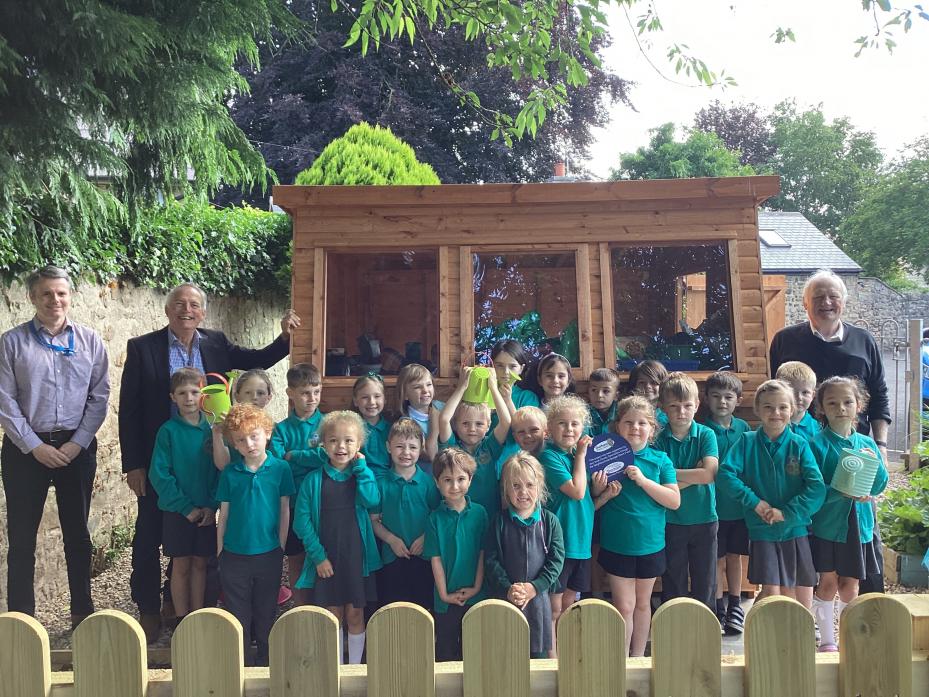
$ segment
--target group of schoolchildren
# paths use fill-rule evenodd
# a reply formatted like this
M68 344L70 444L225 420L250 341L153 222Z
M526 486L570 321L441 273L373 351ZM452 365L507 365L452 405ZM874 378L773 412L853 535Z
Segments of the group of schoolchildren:
M447 403L437 401L430 371L419 364L405 365L397 379L398 419L387 419L384 378L372 373L355 380L351 410L320 413L322 375L310 364L296 364L286 373L291 414L276 426L263 410L273 394L269 377L258 369L241 374L234 386L236 406L217 424L200 411L201 372L183 367L170 378L176 413L158 434L150 474L164 517L164 553L172 558L171 592L178 617L203 606L207 561L218 553L223 605L241 621L246 648L254 638L258 663L267 663L269 631L276 617L284 555L295 602L329 608L347 632L348 663L363 660L366 611L397 600L416 603L434 611L437 660L461 660L461 620L471 605L487 597L504 598L523 612L529 624L531 657L555 656L555 628L562 612L606 576L605 592L626 621L626 653L643 656L648 642L654 585L662 577L662 599L691 596L717 612L724 633L741 633L745 617L741 605L742 555L749 554L748 577L765 595L786 594L812 610L821 635L820 651L836 651L834 618L857 594L858 580L877 570L873 508L868 497L854 500L828 487L844 447L880 458L875 442L855 430L868 398L857 380L833 377L817 387L813 370L801 363L787 363L755 392L754 409L761 425L756 431L734 415L743 387L734 373L716 372L706 380L701 423L694 421L702 402L694 379L651 360L637 364L624 388L616 371L599 368L589 376L588 403L576 395L569 360L553 352L533 364L520 343L508 339L493 347L488 381L494 407L463 401L473 368L465 368ZM609 482L603 471L589 476L585 457L593 437L610 432L626 438L635 456L619 481ZM876 496L887 484L883 462L871 492ZM814 399L819 422L809 413Z

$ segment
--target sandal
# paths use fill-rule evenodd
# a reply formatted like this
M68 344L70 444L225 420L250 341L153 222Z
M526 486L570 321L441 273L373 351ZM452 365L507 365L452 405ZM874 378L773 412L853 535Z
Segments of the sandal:
M838 652L838 648L836 644L829 643L825 643L820 645L817 652L824 653L834 653Z
M745 613L742 607L738 605L730 605L727 610L724 627L726 635L742 634L744 630Z

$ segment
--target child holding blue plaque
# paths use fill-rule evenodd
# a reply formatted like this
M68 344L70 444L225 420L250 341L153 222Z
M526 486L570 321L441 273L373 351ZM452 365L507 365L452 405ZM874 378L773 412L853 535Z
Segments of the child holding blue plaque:
M815 437L810 445L828 488L823 506L813 515L811 543L814 565L821 578L812 601L812 609L821 631L820 652L833 652L838 649L834 632L834 619L858 594L859 581L880 571L874 541L874 516L870 498L884 491L888 481L888 474L878 448L873 439L856 431L859 416L867 407L868 398L864 387L854 378L836 376L825 380L817 389L816 400L819 413L823 415L826 428ZM856 453L877 460L879 464L868 496L854 498L829 485L836 483L837 469L843 466L843 451Z
M485 545L485 573L490 587L498 597L504 598L521 610L526 618L530 628L530 658L546 658L553 647L553 626L551 620L551 606L548 595L557 585L564 561L564 546L561 526L556 516L542 506L547 497L543 468L537 459L525 451L519 451L504 463L501 476L501 492L504 508L492 521Z
M741 634L744 628L744 611L741 606L742 556L749 554L749 537L741 507L717 489L716 494L716 509L718 518L717 549L717 576L716 613L722 627L728 635ZM711 374L707 379L705 387L707 418L704 423L716 436L719 463L723 461L729 450L744 433L751 430L748 423L733 414L741 400L743 387L740 379L733 372L721 371ZM722 582L725 577L728 594L728 605L724 596Z
M807 533L812 514L819 510L825 495L825 486L818 466L806 440L789 429L790 417L795 408L794 390L782 380L767 380L756 391L754 408L762 424L758 430L743 434L727 454L717 477L717 489L743 507L750 540L749 581L762 585L761 598L773 595L782 595L793 598L810 597L816 578Z
M584 435L590 420L586 402L574 395L563 395L548 402L545 408L550 439L538 457L545 470L545 477L550 496L546 505L558 518L563 530L565 542L565 560L557 592L551 594L552 616L555 626L562 612L574 602L578 592L589 592L591 580L590 566L594 511L594 506L589 489L585 455L591 437Z
M714 482L718 466L718 449L715 435L710 429L693 421L699 404L697 383L683 372L673 372L660 386L660 402L669 419L668 425L656 438L655 447L667 453L674 465L681 496L680 507L667 514L666 543L667 567L662 580L662 601L689 596L705 604L715 612L718 519L716 511Z
M622 481L607 484L603 475L592 478L592 492L601 517L599 563L607 573L612 601L625 620L626 632L625 642L626 653L632 656L643 656L648 637L651 615L650 600L655 581L665 571L665 524L666 510L675 509L681 504L674 467L667 454L651 447L658 427L653 407L646 398L637 395L624 398L618 404L613 430L628 442L634 453L634 463L626 467Z

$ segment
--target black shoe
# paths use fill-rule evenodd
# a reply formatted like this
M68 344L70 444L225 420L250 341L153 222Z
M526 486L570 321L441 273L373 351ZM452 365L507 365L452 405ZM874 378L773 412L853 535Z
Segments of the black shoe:
M725 634L730 635L737 635L744 633L744 625L745 615L744 611L740 605L730 604L727 610L723 626Z

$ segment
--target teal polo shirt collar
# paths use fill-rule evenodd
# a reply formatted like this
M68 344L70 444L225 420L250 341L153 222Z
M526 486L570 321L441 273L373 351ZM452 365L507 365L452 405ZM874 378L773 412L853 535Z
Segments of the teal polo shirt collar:
M472 505L470 497L466 495L465 498L465 507L459 512L449 507L447 503L443 498L439 506L435 511L444 515L457 517L465 515L472 509Z
M715 434L727 434L732 433L735 429L736 421L735 417L731 417L730 426L726 427L720 424L711 418L707 419L704 425L711 429Z
M418 466L414 465L415 470L412 476L408 479L399 474L392 468L384 475L390 483L395 483L399 485L422 485L425 483L422 479L428 479L428 475L421 469Z
M250 475L257 476L270 470L267 466L268 456L266 451L264 459L257 469L251 470L245 463L244 457L235 462L231 462L230 465L231 466L238 471L243 472Z
M382 434L386 436L389 432L390 426L391 425L383 416L379 416L378 422L373 425L366 421L365 422L366 427L373 430L377 431Z
M766 451L771 455L773 455L779 451L790 439L788 435L790 431L789 427L784 430L776 439L771 440L764 431L763 427L759 427L757 432L758 434L759 442Z
M832 442L840 445L843 447L854 447L854 437L857 432L853 430L851 434L847 437L841 435L836 432L830 427L824 428L825 437Z
M328 460L323 465L323 469L327 475L333 480L339 482L347 481L352 475L352 467L347 467L343 470L339 470L332 466Z
M679 439L674 435L670 426L669 425L666 430L668 438L669 437L680 443L683 443L692 438L696 437L698 429L697 422L693 419L687 433L683 439Z
M524 526L528 527L540 521L541 517L541 507L537 505L534 511L529 517L525 518L520 517L516 511L514 510L512 506L508 506L508 511L512 520Z

